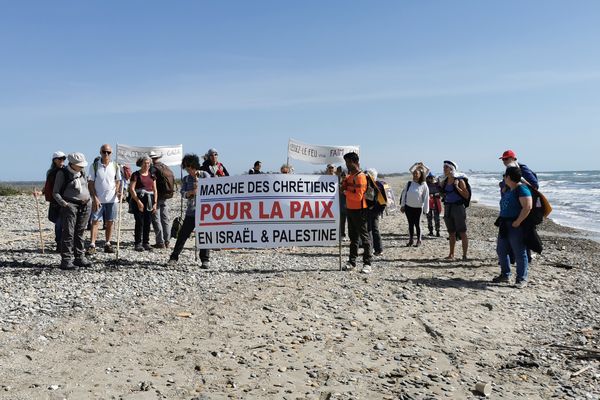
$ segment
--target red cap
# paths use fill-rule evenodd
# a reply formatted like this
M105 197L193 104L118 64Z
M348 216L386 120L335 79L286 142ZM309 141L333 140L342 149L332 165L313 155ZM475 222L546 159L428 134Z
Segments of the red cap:
M506 150L499 159L503 159L512 158L516 159L517 157L514 151L510 150Z

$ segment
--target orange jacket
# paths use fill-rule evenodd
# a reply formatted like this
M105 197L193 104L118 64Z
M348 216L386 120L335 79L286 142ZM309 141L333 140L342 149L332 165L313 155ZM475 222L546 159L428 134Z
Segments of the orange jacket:
M345 179L343 183L343 187L346 198L346 208L353 210L362 209L367 207L366 203L365 194L367 187L367 179L365 175L361 170L357 174L349 174Z

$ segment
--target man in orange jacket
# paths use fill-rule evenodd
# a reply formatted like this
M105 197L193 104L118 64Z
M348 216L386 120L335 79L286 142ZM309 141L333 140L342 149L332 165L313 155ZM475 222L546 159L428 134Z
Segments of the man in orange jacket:
M346 203L348 223L348 228L350 240L350 250L349 261L346 263L345 270L353 270L356 266L356 260L358 256L358 246L360 237L364 251L363 254L363 264L362 273L371 273L371 260L372 256L367 224L367 206L365 196L367 189L367 179L364 173L360 170L359 157L357 153L351 152L344 155L344 159L349 173L342 183L342 189L346 197Z

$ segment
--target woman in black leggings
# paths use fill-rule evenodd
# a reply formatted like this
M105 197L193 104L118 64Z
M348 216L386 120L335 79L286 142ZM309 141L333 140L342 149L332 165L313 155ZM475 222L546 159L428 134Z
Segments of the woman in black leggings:
M427 214L429 207L429 191L425 179L425 171L424 167L418 166L412 170L413 180L408 182L401 195L401 212L406 214L409 226L409 241L406 246L412 246L419 247L421 244L421 235L420 222L421 214ZM416 244L414 241L415 231L416 229Z

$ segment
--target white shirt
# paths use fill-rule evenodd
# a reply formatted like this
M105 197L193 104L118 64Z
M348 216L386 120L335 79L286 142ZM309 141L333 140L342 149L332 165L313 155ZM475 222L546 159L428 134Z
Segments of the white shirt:
M414 208L423 208L423 213L427 213L429 210L429 190L425 181L421 184L413 181L409 181L406 186L402 192L401 197L401 206L408 206Z
M108 203L115 203L118 201L116 189L116 181L121 180L121 175L120 170L117 166L116 162L111 161L105 166L100 159L97 163L92 163L89 168L88 181L93 181L96 193L97 196L101 204ZM95 171L94 164L97 164L97 171Z

